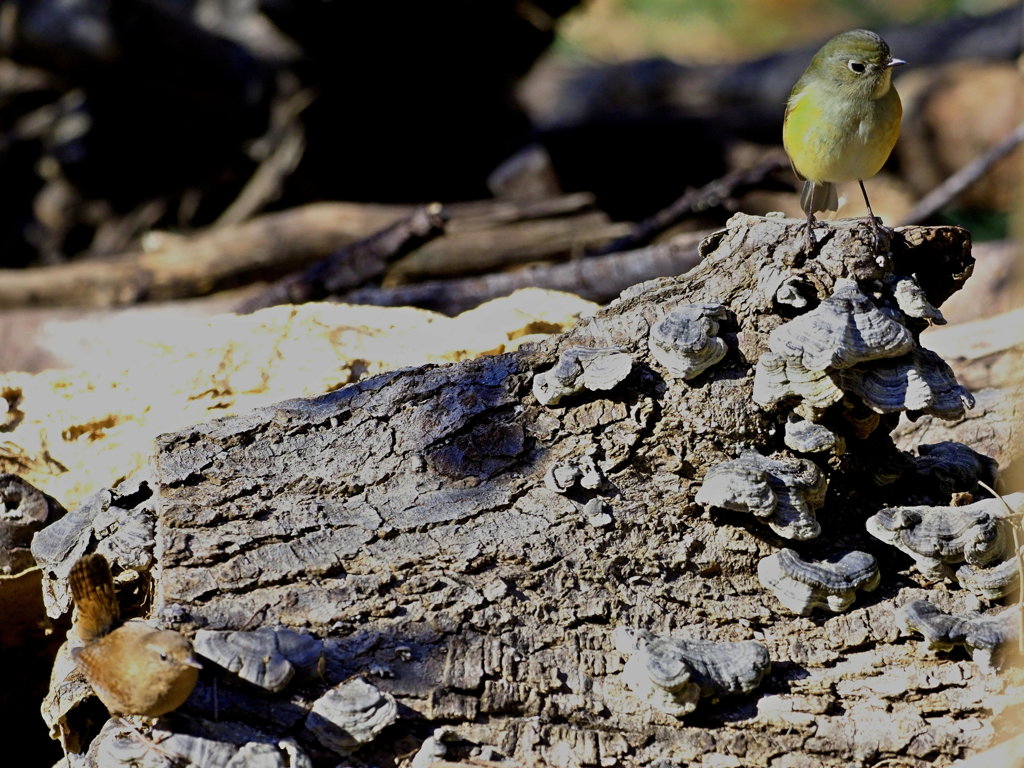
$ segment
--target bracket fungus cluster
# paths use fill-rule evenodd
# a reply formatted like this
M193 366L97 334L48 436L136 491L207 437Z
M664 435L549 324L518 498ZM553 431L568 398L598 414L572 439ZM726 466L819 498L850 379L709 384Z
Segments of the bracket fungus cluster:
M757 641L719 642L655 636L648 632L638 632L632 638L621 632L618 639L621 649L632 652L622 672L623 679L636 695L652 707L671 715L682 716L694 711L700 698L731 694L748 693L756 688L770 669L771 664L767 649Z
M881 577L875 557L863 552L853 551L836 558L817 561L807 561L792 549L784 548L758 562L758 576L761 584L775 595L784 607L798 615L806 616L815 608L824 608L835 613L844 611L854 602L856 590L873 591L878 585Z
M619 348L599 348L573 347L564 351L552 368L535 376L533 382L533 393L539 402L548 406L556 406L566 397L588 391L605 391L614 388L628 376L632 368L633 358Z
M867 519L866 528L873 536L901 550L913 558L920 572L928 578L938 580L949 573L947 566L963 563L977 567L987 567L1005 559L1010 551L1011 536L1006 522L993 513L996 499L988 499L963 506L919 506L884 508Z
M881 309L853 280L839 279L831 296L823 300L817 307L779 326L768 336L768 350L756 363L753 396L756 403L770 408L795 397L799 401L793 411L811 421L818 421L825 409L853 394L861 404L879 414L899 412L929 413L945 419L959 418L974 403L969 391L958 385L947 364L936 354L919 346L909 328L899 319L898 312ZM908 277L899 282L899 286L917 285Z
M782 418L783 445L802 459L774 452L770 457L749 449L708 469L694 499L702 505L752 513L785 540L805 541L818 537L822 530L816 514L825 502L830 473L822 465L831 456L844 456L852 439L858 452L882 423L881 415L907 412L912 418L924 412L945 419L959 418L974 402L939 356L919 345L914 328L945 321L917 282L909 275L893 275L883 258L881 272L867 282L840 276L816 307L805 295L810 287L794 275L783 280L773 299L799 312L769 332L765 349L755 362L752 401ZM964 585L974 584L983 595L1005 594L1012 586L1003 524L989 514L962 507L944 513L906 509L884 509L867 520L869 532L913 555L923 573L934 576L948 572L947 564L963 563ZM865 552L849 551L826 561L807 561L792 549L783 549L759 561L758 578L793 614L808 615L815 607L841 613L853 603L857 590L874 590L880 579L877 561ZM935 480L952 478L954 488L982 475L988 465L963 453L974 453L962 446L922 450L920 474ZM897 460L889 470L882 466L887 452L874 450L872 478L877 485L891 483L913 463L892 449Z
M274 693L282 691L296 675L308 678L323 675L325 665L324 644L319 638L284 627L264 627L251 631L222 631L200 630L195 637L195 649L201 655L253 685ZM361 745L370 742L379 732L397 719L397 703L391 694L383 692L360 678L353 678L331 688L314 702L305 723L305 729L323 745L337 754L345 755Z
M1019 588L1020 554L1014 546L1010 520L1006 510L1024 511L1024 493L1015 493L1001 499L989 498L961 506L919 506L884 508L866 520L866 528L872 535L909 555L922 575L931 580L951 579L977 596L990 601L1009 595Z
M323 643L318 638L283 627L264 627L251 631L227 631L201 630L195 635L194 646L197 653L246 681L271 692L282 691L296 674L306 677L322 674L324 663Z
M776 459L763 456L753 451L747 451L735 460L725 462L710 468L696 497L698 503L751 514L762 519L779 535L787 539L804 540L816 537L821 529L814 512L824 503L827 482L825 477L813 462L803 459Z
M152 743L141 737L139 731L128 729L120 719L110 719L103 727L90 746L88 765L131 768L138 766L214 766L225 768L312 768L313 762L294 739L288 738L266 741L253 740L240 745L235 742L237 736L224 727L206 727L203 735L168 731L155 727L151 733Z
M329 690L314 703L304 727L324 746L338 754L345 755L361 745L372 741L379 732L398 719L397 706L395 697L358 678L345 681Z
M1018 629L1019 609L1014 606L1006 608L998 613L987 615L976 612L969 612L953 615L944 612L927 600L915 600L906 604L901 611L903 622L907 630L921 634L928 648L934 651L947 651L959 645L964 646L978 665L987 669L997 669L1000 665L999 653L1002 647L1016 639Z
M672 376L688 380L694 378L724 358L728 350L728 344L717 335L719 331L719 322L727 317L729 312L720 303L681 304L652 325L649 335L649 347L652 355Z
M834 292L813 309L781 325L769 334L768 351L760 357L756 365L753 395L754 401L763 406L773 406L794 396L802 400L794 410L814 422L820 411L843 399L843 389L834 379L834 373L868 361L905 355L914 349L915 341L909 329L879 307L861 290L856 281L844 278L836 281Z

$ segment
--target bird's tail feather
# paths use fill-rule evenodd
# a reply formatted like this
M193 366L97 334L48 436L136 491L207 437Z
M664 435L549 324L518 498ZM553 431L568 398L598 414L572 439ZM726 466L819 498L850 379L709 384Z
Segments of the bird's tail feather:
M834 211L838 209L838 199L835 184L828 182L817 182L805 181L800 199L801 207L805 213L810 214L817 211Z

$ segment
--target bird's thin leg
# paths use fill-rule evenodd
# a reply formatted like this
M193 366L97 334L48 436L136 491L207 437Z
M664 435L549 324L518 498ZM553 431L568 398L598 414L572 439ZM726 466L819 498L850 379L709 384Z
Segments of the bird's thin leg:
M862 180L858 180L865 202L869 216L869 220L874 236L876 249L881 248L882 238L881 231L877 220L871 208L864 184Z
M814 182L809 182L811 184L807 214L806 235L807 249L809 256L814 254L816 247L816 242L813 229L815 222L813 209L814 191Z

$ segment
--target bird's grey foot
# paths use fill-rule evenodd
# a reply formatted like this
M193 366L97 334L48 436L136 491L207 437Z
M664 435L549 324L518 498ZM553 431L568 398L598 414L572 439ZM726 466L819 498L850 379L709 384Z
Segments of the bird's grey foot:
M808 256L812 256L816 253L818 244L814 232L815 220L809 216L807 220L805 228L806 248Z
M888 248L888 242L891 238L892 230L882 225L877 217L872 215L868 217L868 222L872 229L875 251L881 251Z
M123 726L129 730L134 738L138 740L143 746L174 762L180 759L180 756L170 754L166 751L157 745L171 734L155 739L143 733L131 720L124 716L117 716L115 719ZM155 719L151 719L150 722L155 722Z

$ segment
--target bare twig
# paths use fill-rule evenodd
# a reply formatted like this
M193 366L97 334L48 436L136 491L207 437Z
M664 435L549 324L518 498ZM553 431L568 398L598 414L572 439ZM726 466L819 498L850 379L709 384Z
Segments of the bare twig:
M494 226L510 222L558 216L569 216L595 207L595 196L588 192L577 192L554 197L528 201L516 201L495 199L450 203L445 203L445 209L452 218L452 229L478 227L483 224Z
M537 287L568 291L593 301L604 302L613 298L627 287L656 277L680 274L689 270L699 262L698 245L708 232L680 235L665 243L637 250L611 254L550 266L541 266L469 278L431 281L388 288L365 288L350 292L343 297L346 302L387 306L417 306L432 309L453 315L491 299L509 294L523 287Z
M251 216L280 195L286 177L294 171L303 155L306 143L304 126L299 116L315 99L313 92L307 89L299 91L277 101L272 110L271 127L261 141L264 145L265 156L236 198L220 215L214 224L214 228L240 223Z
M388 282L415 282L421 280L453 278L496 271L525 264L546 261L562 261L578 255L590 247L597 248L628 230L628 224L612 222L603 211L594 210L566 216L523 219L495 225L481 220L472 225L455 217L453 212L447 236L432 243L396 263L388 272Z
M899 226L918 223L927 219L954 200L970 186L978 180L998 162L1024 140L1024 122L1022 122L1004 139L968 163L949 177L931 192L921 199L918 203L903 219Z
M154 247L141 252L130 252L100 260L80 260L50 267L0 270L0 308L32 306L115 306L201 295L257 279L274 278L309 265L346 244L375 231L411 212L411 207L344 203L317 203L260 216L241 224L204 231L186 237L155 233L147 238Z
M439 203L433 203L418 209L409 215L368 237L345 246L326 259L313 265L301 273L287 276L275 283L266 291L245 301L238 311L245 313L284 303L300 303L322 299L353 288L382 275L390 263L443 233L446 217Z
M198 296L257 280L272 280L304 268L354 241L366 237L415 212L415 206L334 202L310 204L258 216L239 224L207 229L184 236L155 232L144 237L145 250L118 254L101 259L84 259L49 267L21 269L0 269L0 307L80 306L107 307ZM597 243L619 234L621 226L602 222L603 231L592 224L564 222L562 239L551 243L532 231L529 239L505 224L547 217L576 218L593 204L590 195L573 195L526 204L490 200L446 205L444 210L454 218L447 231L453 236L438 241L438 250L449 249L451 257L434 254L440 261L465 261L470 244L482 241L477 230L491 229L496 251L514 250L536 261L573 251L576 243Z
M754 188L761 186L770 175L789 166L789 161L782 152L772 152L755 166L736 170L697 189L691 189L669 206L635 225L630 233L615 240L592 255L603 255L640 247L649 243L659 235L689 216L722 206L730 199Z

